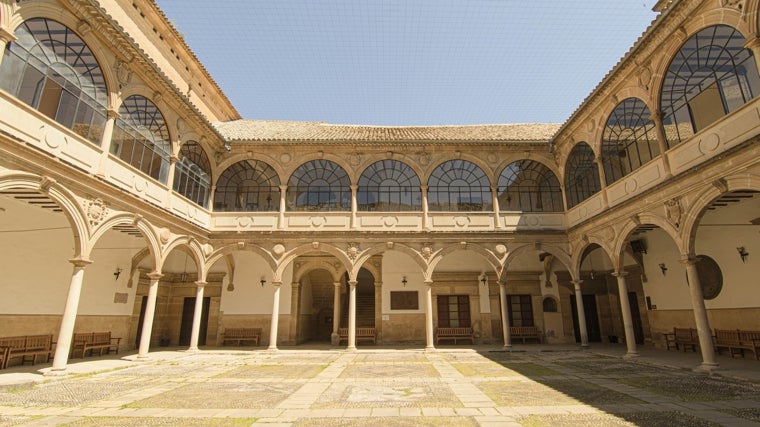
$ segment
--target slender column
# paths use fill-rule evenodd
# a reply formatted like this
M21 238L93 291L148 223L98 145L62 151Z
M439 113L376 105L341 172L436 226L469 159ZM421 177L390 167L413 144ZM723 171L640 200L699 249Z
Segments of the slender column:
M381 344L382 340L382 282L375 281L374 285L375 295L374 305L375 303L375 320L376 342Z
M4 26L0 24L0 63L1 65L4 55L5 49L8 43L14 42L17 39L14 34L10 31Z
M171 155L170 160L169 168L167 176L167 184L166 184L168 188L167 197L165 202L165 206L167 209L170 208L171 202L171 195L173 191L173 184L176 167L176 164L179 160L178 156L174 155Z
M214 201L216 189L216 185L211 185L209 195L208 201L209 205L209 210L214 210Z
M600 192L602 196L602 202L604 207L606 208L609 206L606 191L606 180L604 170L603 163L599 157L594 158L594 163L596 163L600 180Z
M699 259L686 255L679 261L685 264L694 316L700 343L700 347L703 359L702 364L695 370L706 371L713 371L719 366L715 359L711 330L704 301L702 288L696 265Z
M499 229L503 227L500 221L500 207L498 197L498 186L491 186L492 197L493 211L494 214L495 228Z
M422 207L422 229L429 229L428 206L428 185L421 185Z
M628 290L626 280L627 272L623 271L612 273L617 279L620 306L623 319L624 329L627 351L625 357L629 358L638 356L637 347L635 340L635 336L632 317L628 295Z
M350 185L351 193L351 207L350 228L357 228L357 216L358 206L357 197L358 185Z
M333 345L339 345L339 337L338 330L340 326L341 313L340 308L341 300L340 296L341 292L341 282L334 282L334 291L333 314L333 327L331 339Z
M105 177L106 166L109 159L110 148L116 119L119 117L118 111L110 108L107 111L107 119L105 123L100 145L102 151L101 152L97 169L96 175L100 177Z
M196 281L196 297L191 334L190 346L188 351L199 351L198 347L199 335L202 311L203 307L204 289L207 282L201 281Z
M754 36L746 41L744 47L751 51L757 66L760 70L760 37Z
M153 272L147 275L150 279L150 284L148 296L146 303L146 307L137 358L140 359L146 359L149 349L153 325L159 280L164 276L158 272Z
M668 149L667 144L667 139L662 120L662 111L656 110L650 114L650 119L655 123L656 135L664 170L664 174L667 178L672 176L671 168L668 157L666 153Z
M581 339L581 347L588 347L588 336L586 320L585 315L585 311L583 305L583 297L581 287L582 280L575 281L571 281L574 285L576 300L577 313Z
M92 261L81 258L75 258L68 261L74 265L65 307L63 313L52 367L52 371L62 371L66 369L77 314L84 274L84 270Z
M291 282L291 317L289 337L292 337L294 343L298 343L299 337L298 333L301 319L301 284L298 282Z
M433 318L432 288L433 282L431 281L425 281L425 293L426 315L426 350L435 350L434 343Z
M278 327L279 317L280 295L281 282L273 282L274 289L273 302L272 312L272 316L270 324L270 342L268 348L269 351L277 351L277 341Z
M349 301L348 324L348 337L347 350L352 351L356 351L356 339L355 341L356 333L356 290L357 280L352 280L348 282L349 286Z
M511 340L510 325L508 316L507 301L507 290L505 281L501 281L499 284L500 288L500 300L501 312L503 335L504 344L504 348L509 349L512 347Z
M286 209L286 203L287 185L280 185L280 205L279 212L278 229L285 229L286 227L285 213Z

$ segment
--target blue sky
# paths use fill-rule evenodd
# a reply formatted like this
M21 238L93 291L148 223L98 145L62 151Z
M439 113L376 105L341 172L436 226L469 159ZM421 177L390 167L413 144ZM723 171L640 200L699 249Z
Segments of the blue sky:
M651 10L655 0L534 0L529 2L513 0L246 0L156 0L159 5L243 117L247 118L393 126L548 122L564 122L642 34L657 15Z

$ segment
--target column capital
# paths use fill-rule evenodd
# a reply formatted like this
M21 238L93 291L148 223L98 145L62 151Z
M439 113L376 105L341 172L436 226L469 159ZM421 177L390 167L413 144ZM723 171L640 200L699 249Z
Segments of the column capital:
M177 155L173 154L170 157L170 162L173 166L175 164L179 161L179 157Z
M76 267L83 268L87 266L93 262L92 260L85 258L81 257L77 257L67 260L71 263Z
M349 280L348 283L351 288L355 288L357 286L358 282L357 280Z
M333 286L337 288L340 288L342 285L342 283L340 282L333 282Z
M583 280L574 280L570 282L573 283L576 289L579 289L581 284L583 283Z
M656 109L650 112L650 120L657 122L661 121L662 117L662 113L661 110Z
M424 286L431 287L432 287L433 283L434 283L433 280L424 280L424 282L422 282L426 285Z
M0 41L5 41L3 42L9 43L13 42L17 40L17 37L4 25L0 25Z
M629 273L628 272L624 270L619 270L621 271L613 272L612 271L611 275L619 278L628 276Z
M375 281L374 284L375 288L382 288L383 283L379 281Z
M760 37L755 36L749 39L745 42L744 47L751 50L755 49L760 48Z
M360 187L356 184L352 184L349 186L352 191L358 190L358 187Z
M108 108L106 111L107 119L116 119L120 117L120 115L118 109Z
M148 277L152 280L159 280L164 276L161 272L155 271L152 272L147 274Z
M208 284L207 282L203 281L198 281L194 282L198 288L204 287L204 286Z
M284 191L285 193L288 187L288 185L284 184L279 186L280 191L284 193Z
M280 287L282 285L282 281L274 281L273 280L272 285L276 287Z
M696 265L700 260L699 258L694 255L688 254L684 255L682 255L682 257L677 261L687 266Z

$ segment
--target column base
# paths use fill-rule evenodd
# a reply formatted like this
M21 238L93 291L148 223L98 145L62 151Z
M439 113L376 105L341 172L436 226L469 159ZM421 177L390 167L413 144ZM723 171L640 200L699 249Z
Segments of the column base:
M436 350L437 349L433 346L428 346L423 350L426 352L435 352Z
M193 348L189 348L184 352L191 353L199 353L201 350L197 347Z
M69 375L69 374L66 367L62 367L64 368L44 368L37 371L38 372L44 376L55 377L60 377Z
M637 352L627 352L623 357L625 359L639 358L639 353Z
M709 373L713 372L720 368L718 363L703 363L691 370L695 372Z
M353 346L348 346L350 347L346 347L345 351L348 352L358 352L357 347Z
M150 360L150 356L146 355L138 355L132 360L137 361L146 361Z
M588 344L581 344L580 346L581 350L588 350L590 349L590 345Z
M279 351L277 347L275 346L271 346L267 348L266 352L271 353L275 353Z

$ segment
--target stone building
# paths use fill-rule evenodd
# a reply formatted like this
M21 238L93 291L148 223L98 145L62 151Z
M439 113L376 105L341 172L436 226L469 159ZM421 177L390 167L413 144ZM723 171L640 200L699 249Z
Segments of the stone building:
M658 17L565 123L411 127L382 127L242 119L153 0L0 0L0 290L0 316L4 336L49 333L57 340L53 369L65 370L73 333L108 330L142 358L157 346L216 346L228 327L261 327L263 344L270 348L316 341L356 349L356 328L374 328L377 343L434 348L436 328L471 327L475 343L511 346L510 327L536 326L546 344L616 342L632 357L640 346L665 346L664 334L679 326L697 328L705 370L718 366L710 336L713 329L760 329L760 260L760 101L758 0L661 0L655 7ZM339 328L347 328L347 341L340 340Z

